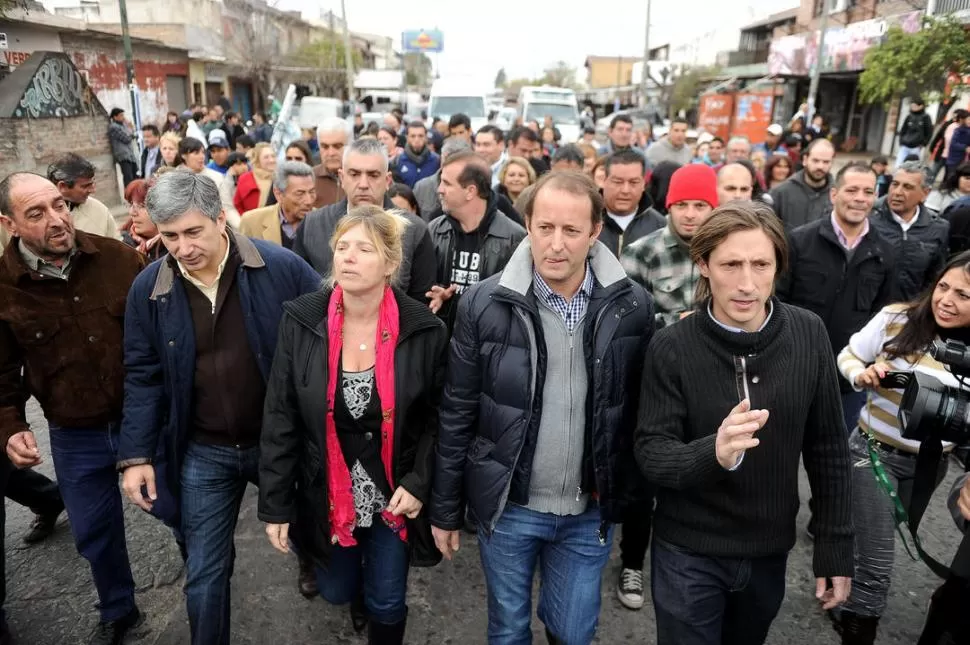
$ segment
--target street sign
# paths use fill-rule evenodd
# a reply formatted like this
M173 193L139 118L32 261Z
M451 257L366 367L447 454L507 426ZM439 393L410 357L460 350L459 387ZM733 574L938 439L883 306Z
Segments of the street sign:
M402 48L404 52L441 52L443 49L443 33L439 30L434 29L430 30L426 30L406 31L402 33Z

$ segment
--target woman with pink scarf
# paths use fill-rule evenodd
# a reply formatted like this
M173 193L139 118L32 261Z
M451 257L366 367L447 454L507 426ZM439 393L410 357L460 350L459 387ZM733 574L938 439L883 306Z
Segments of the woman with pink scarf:
M403 643L407 616L406 591L409 566L434 566L442 557L434 545L424 507L430 496L438 421L448 339L444 324L425 306L390 285L402 261L402 232L407 220L369 205L353 209L341 219L330 242L334 254L332 284L285 305L276 354L267 387L261 443L259 516L275 549L288 554L291 544L316 565L319 594L332 604L357 604L356 630L368 625L368 643L384 645Z

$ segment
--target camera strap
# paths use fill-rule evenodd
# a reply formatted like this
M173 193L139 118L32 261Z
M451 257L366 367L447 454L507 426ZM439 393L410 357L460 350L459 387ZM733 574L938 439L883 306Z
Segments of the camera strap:
M920 559L922 551L920 540L915 529L911 530L910 517L902 503L888 476L882 463L876 445L876 440L867 432L867 448L873 473L877 482L891 501L895 527L910 558L915 561Z

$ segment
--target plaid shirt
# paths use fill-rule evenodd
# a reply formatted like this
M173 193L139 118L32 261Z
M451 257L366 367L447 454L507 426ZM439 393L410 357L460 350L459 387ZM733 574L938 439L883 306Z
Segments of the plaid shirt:
M593 289L593 273L587 260L585 277L579 289L571 300L567 301L564 297L553 291L535 269L533 277L534 291L536 298L561 316L567 329L571 333L586 314Z
M694 294L700 273L690 258L687 245L666 226L627 246L621 254L621 263L629 277L646 288L654 298L658 324L668 325L678 321L682 312L694 310Z

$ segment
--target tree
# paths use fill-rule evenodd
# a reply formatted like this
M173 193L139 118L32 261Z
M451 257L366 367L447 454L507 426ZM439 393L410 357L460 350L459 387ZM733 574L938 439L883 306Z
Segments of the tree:
M683 67L679 70L675 70L668 91L668 96L666 104L669 115L675 115L682 111L688 111L698 105L698 98L705 78L717 73L715 67Z
M567 87L571 88L576 86L576 68L571 66L564 61L559 60L551 67L545 69L543 77L537 82L540 84L549 85L557 87Z
M404 54L403 60L407 85L412 86L425 87L431 85L432 71L432 63L430 58L423 52L409 52Z
M314 72L314 81L322 95L338 97L342 96L347 85L346 78L346 50L341 37L337 34L329 33L325 38L317 40L302 47L292 54L291 61L294 65L313 68ZM362 58L359 51L352 50L351 60L353 69L359 69ZM407 70L407 60L405 64Z
M507 77L506 72L503 66L498 72L495 78L494 85L495 88L504 88L507 83Z
M0 18L7 16L11 11L19 9L29 13L31 7L28 5L30 4L28 0L0 0ZM42 6L40 10L44 10Z
M881 103L886 105L903 96L922 96L931 101L941 99L949 76L954 75L963 80L970 72L970 38L965 27L950 15L943 18L923 17L921 30L907 35L898 25L890 27L883 42L867 52L864 61L865 68L860 77L859 94L861 101L872 104Z

